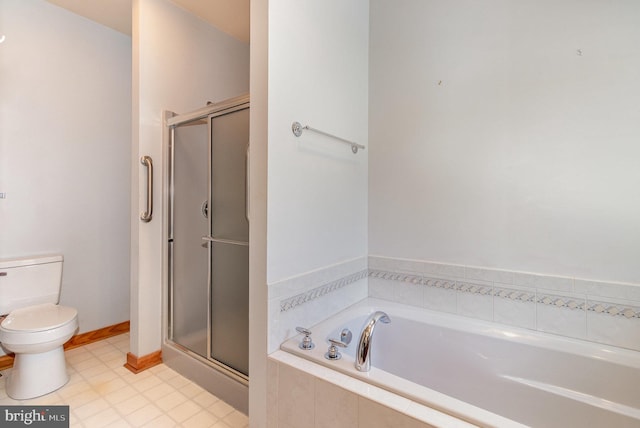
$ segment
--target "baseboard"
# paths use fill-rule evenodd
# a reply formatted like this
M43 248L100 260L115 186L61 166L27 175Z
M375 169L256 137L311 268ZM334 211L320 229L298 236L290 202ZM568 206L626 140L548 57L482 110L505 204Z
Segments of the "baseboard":
M67 350L99 341L114 336L129 332L130 328L130 324L129 320L124 322L81 334L74 335L69 341L64 344L64 349ZM0 357L0 370L4 370L12 367L13 365L14 358L13 354L8 354Z
M129 332L130 328L130 321L126 321L121 323L110 326L89 332L75 335L64 345L64 349L67 350L82 346L121 334Z
M12 367L13 365L14 358L13 354L9 354L1 356L0 357L0 371L8 369Z
M141 372L154 366L162 363L162 351L157 351L150 354L140 357L138 357L131 353L127 353L127 361L124 366L126 368L132 372L136 374Z

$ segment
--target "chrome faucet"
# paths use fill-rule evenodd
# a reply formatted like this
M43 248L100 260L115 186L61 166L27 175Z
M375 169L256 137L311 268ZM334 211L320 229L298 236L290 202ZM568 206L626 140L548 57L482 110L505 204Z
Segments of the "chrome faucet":
M369 371L371 366L371 348L374 330L374 329L378 321L386 324L391 322L391 320L387 314L381 311L378 311L369 316L364 326L360 336L356 353L356 359L355 366L357 370L364 372Z

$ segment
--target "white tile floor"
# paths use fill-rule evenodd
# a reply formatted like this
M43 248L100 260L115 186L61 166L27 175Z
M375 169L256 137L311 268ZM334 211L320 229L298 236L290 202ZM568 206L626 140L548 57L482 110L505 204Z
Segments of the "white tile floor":
M70 382L62 388L50 394L30 400L16 401L7 396L5 390L6 372L0 379L0 405L32 404L37 405L70 405L70 426L74 428L129 427L241 428L248 427L248 417L163 364L154 367L135 375L123 367L129 347L129 333L117 336L67 351L66 356Z

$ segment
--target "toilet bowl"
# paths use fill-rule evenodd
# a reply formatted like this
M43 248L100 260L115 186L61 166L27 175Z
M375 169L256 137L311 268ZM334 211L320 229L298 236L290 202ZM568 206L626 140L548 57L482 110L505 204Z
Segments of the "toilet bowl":
M19 400L33 398L53 392L68 382L63 346L73 335L78 328L77 309L57 304L60 292L62 265L62 256L47 256L43 257L6 260L0 260L0 314L8 314L0 324L0 344L4 350L15 354L13 368L9 371L6 381L6 392L9 397Z
M19 309L10 313L0 325L0 342L5 349L15 354L14 364L6 382L6 391L8 396L15 399L25 399L37 397L56 390L66 384L69 378L66 369L63 346L73 335L78 328L77 311L73 308L48 303Z

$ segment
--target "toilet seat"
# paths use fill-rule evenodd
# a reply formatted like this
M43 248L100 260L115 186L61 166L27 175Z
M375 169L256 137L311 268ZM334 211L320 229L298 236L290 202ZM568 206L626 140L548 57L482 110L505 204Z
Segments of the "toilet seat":
M0 342L9 345L13 344L18 345L25 345L43 343L54 341L68 334L73 334L78 327L77 318L77 310L74 308L45 303L47 304L36 305L23 308L12 311L0 324Z
M57 328L67 323L77 316L77 310L74 308L52 304L53 303L44 303L46 304L35 305L14 310L4 319L0 325L3 329L27 332L37 332Z

